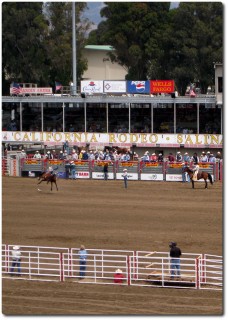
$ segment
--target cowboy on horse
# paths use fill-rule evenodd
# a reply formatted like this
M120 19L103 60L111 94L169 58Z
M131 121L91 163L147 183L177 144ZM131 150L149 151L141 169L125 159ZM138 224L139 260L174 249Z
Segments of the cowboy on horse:
M196 181L197 180L197 176L199 171L199 165L197 164L193 169L193 178L192 179Z

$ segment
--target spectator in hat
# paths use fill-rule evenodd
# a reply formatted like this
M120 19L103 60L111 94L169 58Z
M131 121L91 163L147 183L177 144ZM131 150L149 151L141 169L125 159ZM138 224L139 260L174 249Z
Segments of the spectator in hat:
M193 154L191 161L192 160L194 165L198 165L199 161L199 158L196 152Z
M218 151L216 155L216 157L217 161L223 160L222 159L222 157L221 152Z
M11 252L12 260L12 264L10 270L10 275L13 276L14 272L14 268L17 267L18 271L17 275L18 274L20 277L21 269L21 254L20 247L18 246L14 246L12 251Z
M206 154L204 153L206 152L202 152L201 156L200 157L200 162L205 162L203 163L208 162L208 158Z
M189 155L188 152L186 152L183 157L183 162L184 160L185 164L189 164L191 160Z
M124 179L124 187L127 188L128 186L128 182L127 169L124 169L123 171L123 175L122 175Z
M59 160L64 160L64 158L63 151L60 151L59 156L58 155Z
M151 158L151 162L157 162L158 161L158 157L157 157L156 153L152 153Z
M175 160L175 159L174 155L170 152L168 156L169 157L167 157L169 162L174 162Z
M81 245L80 248L79 253L78 251L79 257L80 272L79 273L80 279L83 279L85 276L86 267L87 259L87 250L86 250L84 245Z
M34 155L33 158L36 159L41 159L41 155L39 151L37 150Z
M141 160L145 162L149 162L150 158L149 157L149 153L147 150L141 158Z
M95 160L95 156L93 150L90 150L88 156L88 158L90 161Z
M210 154L212 152L208 151L207 150L206 156L207 154L208 161L206 162L209 162Z
M78 155L74 149L73 150L71 155L71 159L74 161L78 160Z
M163 154L161 153L159 153L158 158L158 162L160 162L158 163L163 162Z
M114 277L114 283L121 284L123 283L123 274L121 269L117 269L115 272Z
M209 160L210 163L215 163L216 161L216 159L213 153L210 153Z
M51 151L47 151L46 156L45 154L45 158L49 160L53 159L53 155L49 152Z
M179 279L180 275L180 258L182 253L180 249L180 248L177 247L177 243L175 242L171 242L169 243L170 251L170 263L171 275L170 279L174 279L174 275L176 275Z
M183 159L180 151L178 151L176 155L176 162L182 162Z
M138 161L139 157L137 153L135 152L133 152L133 161Z

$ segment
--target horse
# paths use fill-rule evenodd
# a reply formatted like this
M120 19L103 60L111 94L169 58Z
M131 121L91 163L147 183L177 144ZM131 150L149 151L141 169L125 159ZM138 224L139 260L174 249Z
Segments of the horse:
M213 186L213 182L211 174L207 172L203 171L199 171L197 174L197 180L204 179L205 183L205 189L207 189L208 185L207 180L208 178L210 182ZM194 178L194 174L193 170L188 167L187 166L184 170L184 172L187 172L189 176L192 183L192 187L194 190L194 182L195 182Z
M42 172L38 178L38 180L40 180L37 184L38 186L41 182L46 181L47 181L47 185L50 181L51 183L51 192L52 190L52 184L54 183L56 187L57 192L58 191L57 182L56 183L57 179L56 174L51 174L49 171L48 173L44 172L43 173ZM38 190L40 191L39 188Z

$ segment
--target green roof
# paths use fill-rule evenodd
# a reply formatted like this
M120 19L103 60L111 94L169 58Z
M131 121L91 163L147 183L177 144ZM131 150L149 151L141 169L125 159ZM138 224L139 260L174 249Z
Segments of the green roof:
M108 45L89 45L85 46L85 49L98 50L113 51L114 49L112 46Z

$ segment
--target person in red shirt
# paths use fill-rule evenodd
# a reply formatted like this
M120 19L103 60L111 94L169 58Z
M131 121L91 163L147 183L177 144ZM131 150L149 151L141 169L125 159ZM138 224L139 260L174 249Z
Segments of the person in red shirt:
M152 153L151 158L151 162L157 162L158 160L158 158L156 154L154 153Z
M114 277L114 283L122 284L123 282L123 276L122 271L121 269L117 269L115 272Z
M174 162L175 160L175 158L173 154L171 153L169 153L168 158L169 163L170 162Z

